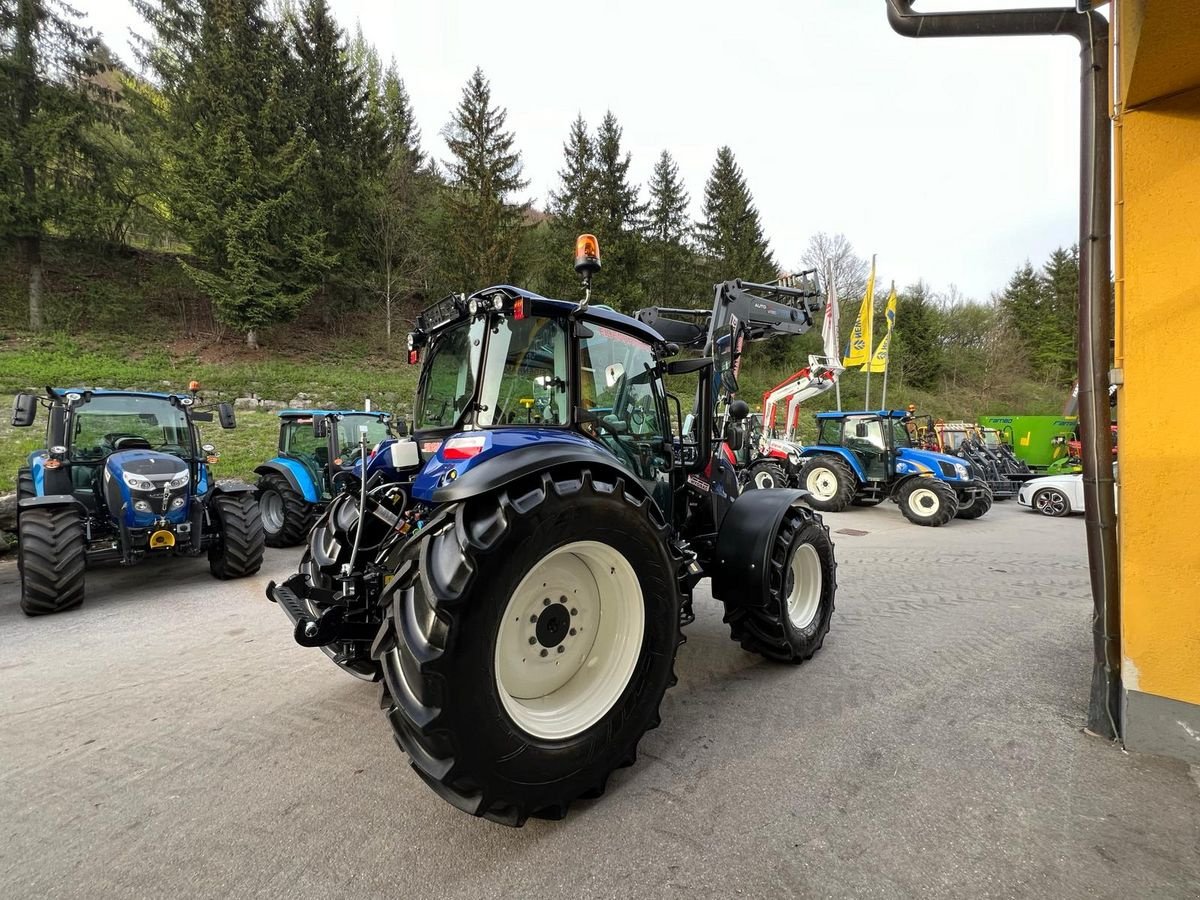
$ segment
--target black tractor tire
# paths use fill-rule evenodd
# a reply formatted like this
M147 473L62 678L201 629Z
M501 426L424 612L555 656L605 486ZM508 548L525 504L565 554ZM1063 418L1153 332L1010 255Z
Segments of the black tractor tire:
M28 615L33 616L61 612L79 607L84 601L86 558L85 537L82 518L78 510L72 507L33 507L22 512L18 524L18 561L21 578L21 608Z
M35 496L36 491L31 470L27 468L22 468L18 470L17 483L17 497L18 501Z
M386 678L381 704L416 773L441 797L462 811L517 828L530 816L560 819L574 800L600 796L612 771L634 763L640 738L659 723L659 705L667 688L675 683L674 660L680 642L681 560L670 549L668 527L642 492L629 489L619 476L581 468L539 473L466 501L407 550L393 585L395 593L375 648ZM578 730L539 734L517 695L503 685L513 670L523 678L552 661L569 640L587 640L584 622L601 621L595 602L617 610L603 614L615 625L640 619L641 637L626 635L624 647L629 674L579 690L575 677L594 671L592 650L603 633L598 627L591 642L570 646L583 659L565 681L545 694L529 693L545 711L560 689L560 716L573 709L562 694L584 699L619 691L576 724ZM543 622L570 607L568 625L579 622L580 633L551 648L543 642ZM600 586L605 574L576 552L614 560L624 574L625 592ZM552 558L589 569L593 590L544 568ZM552 634L563 634L560 621Z
M955 492L947 483L931 477L914 477L905 482L900 489L897 500L903 514L912 523L925 526L936 527L946 524L957 515L959 504Z
M275 508L279 517L278 523L274 523L272 515L262 514L264 539L267 546L280 548L296 546L303 541L313 522L313 506L307 502L301 494L294 490L283 476L272 473L263 476L258 485L258 500L261 508Z
M218 528L209 546L208 556L211 573L220 580L225 580L249 576L256 573L260 569L263 559L265 542L257 499L250 491L236 493L218 494L210 501Z
M820 648L829 630L835 602L836 586L836 562L829 530L818 514L802 507L792 507L784 514L771 549L769 594L764 605L739 595L717 597L725 607L724 621L730 626L731 637L746 650L773 660L798 664L811 658ZM800 569L801 577L797 581L795 568Z
M809 491L805 501L810 508L825 512L840 512L845 510L851 503L857 490L857 479L853 471L841 458L831 455L819 455L811 458L801 471L799 488ZM827 486L825 491L815 491L818 481ZM831 492L832 496L822 496Z
M1043 488L1034 495L1031 502L1032 507L1043 515L1051 517L1066 517L1071 511L1071 505L1066 495L1061 491L1055 488Z
M981 489L980 493L976 494L972 502L964 506L960 504L956 517L960 519L969 520L979 519L991 509L994 499L990 487L984 485Z
M783 466L776 462L760 461L753 464L747 469L744 489L767 489L789 487L789 479L786 471Z

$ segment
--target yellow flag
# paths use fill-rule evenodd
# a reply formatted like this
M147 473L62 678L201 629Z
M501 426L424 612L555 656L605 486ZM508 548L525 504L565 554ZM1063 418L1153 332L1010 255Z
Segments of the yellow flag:
M871 270L860 310L851 332L842 364L846 367L865 365L872 356L873 312L873 298L875 275L875 262L873 257Z
M897 297L893 283L888 299L885 312L887 330L871 359L869 371L873 373L885 372L888 366L890 346L890 342L896 319ZM867 365L863 365L862 371L868 371Z

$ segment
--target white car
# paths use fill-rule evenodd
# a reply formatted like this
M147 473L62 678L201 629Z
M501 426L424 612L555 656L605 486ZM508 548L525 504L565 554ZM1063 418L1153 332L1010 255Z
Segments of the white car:
M1017 500L1020 505L1030 507L1044 515L1055 517L1065 516L1071 513L1084 511L1083 474L1064 474L1033 479L1023 484L1018 491ZM1114 463L1113 470L1114 482L1117 478L1117 467ZM1119 492L1114 488L1115 495L1119 497Z

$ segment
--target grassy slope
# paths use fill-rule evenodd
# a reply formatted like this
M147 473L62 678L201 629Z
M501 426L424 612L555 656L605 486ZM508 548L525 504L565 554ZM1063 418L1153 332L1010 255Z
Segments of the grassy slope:
M15 392L54 386L80 385L183 391L191 379L199 379L209 401L250 395L287 402L302 391L320 405L356 407L368 396L378 408L410 413L416 372L403 361L402 341L409 317L398 316L396 349L388 350L378 321L368 313L349 315L318 306L306 314L306 322L265 331L262 351L246 351L235 335L221 334L204 299L197 294L172 257L146 253L100 253L48 242L46 249L46 317L54 331L34 336L23 330L26 285L11 253L0 247L0 403L6 413ZM1010 378L1003 392L950 387L934 393L916 391L894 382L889 385L889 407L898 408L914 402L920 410L949 419L1001 412L1056 413L1061 407L1062 391ZM257 463L270 457L276 442L276 418L272 413L239 411L239 429L224 433L215 424L205 427L205 437L223 453L217 470L222 477L248 477ZM14 488L16 470L29 451L43 445L44 419L28 431L10 428L7 415L0 414L0 492ZM787 364L770 364L756 348L745 358L740 394L758 410L762 393L804 363L806 353L800 347ZM844 375L843 408L861 408L866 377L857 372ZM806 406L808 412L835 407L831 391ZM815 433L811 414L801 416L802 437L809 440ZM878 406L881 377L872 378L873 405Z

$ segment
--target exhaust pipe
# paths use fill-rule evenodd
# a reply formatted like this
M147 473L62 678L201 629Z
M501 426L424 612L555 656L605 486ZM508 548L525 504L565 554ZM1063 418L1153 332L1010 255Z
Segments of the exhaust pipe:
M1079 41L1081 52L1080 233L1078 388L1087 541L1094 608L1093 621L1094 665L1088 719L1090 729L1111 739L1120 738L1120 618L1115 498L1111 464L1109 391L1110 289L1111 146L1107 104L1108 22L1096 11L1082 12L1070 7L1015 10L962 11L915 13L912 0L886 0L889 24L898 33L912 38L976 36L1070 35Z

